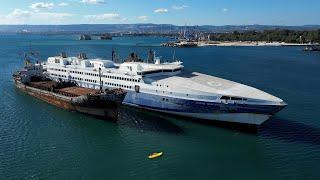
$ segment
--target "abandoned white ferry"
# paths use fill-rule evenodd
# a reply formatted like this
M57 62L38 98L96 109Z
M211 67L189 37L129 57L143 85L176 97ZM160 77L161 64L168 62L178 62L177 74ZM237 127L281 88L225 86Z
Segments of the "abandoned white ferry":
M132 106L155 111L188 117L210 120L258 125L260 125L287 105L284 101L272 95L252 87L216 77L196 72L183 71L184 67L180 61L160 63L160 58L155 57L154 53L150 50L147 63L140 59L137 55L133 53L121 64L113 52L112 60L92 59L88 59L84 53L77 57L68 57L64 52L59 56L49 57L44 66L48 76L54 79L73 80L82 87L99 89L102 85L104 89L109 89L120 88L125 89L127 93L123 103Z

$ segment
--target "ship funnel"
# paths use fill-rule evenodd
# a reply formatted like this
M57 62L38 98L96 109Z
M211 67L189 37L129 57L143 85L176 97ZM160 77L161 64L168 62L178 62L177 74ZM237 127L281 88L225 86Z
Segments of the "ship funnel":
M158 64L156 65L161 64L161 61L159 57L156 57L155 60L155 64Z
M65 58L67 58L67 56L66 52L61 52L60 55L60 57Z
M148 53L148 56L147 63L154 63L154 59L155 59L154 56L155 58L155 54L154 51L150 49Z
M80 53L78 57L80 59L87 59L87 57L86 53Z

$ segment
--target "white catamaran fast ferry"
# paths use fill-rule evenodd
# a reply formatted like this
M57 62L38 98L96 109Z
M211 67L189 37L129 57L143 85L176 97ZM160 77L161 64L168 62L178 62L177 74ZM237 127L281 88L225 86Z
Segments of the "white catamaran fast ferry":
M180 61L168 63L161 63L159 58L155 57L153 52L150 50L147 62L143 62L137 55L133 53L123 63L119 63L113 51L112 60L92 59L88 59L83 52L77 57L67 57L65 53L55 57L49 57L47 61L43 65L47 75L54 80L75 81L79 85L83 87L102 89L122 88L128 92L124 100L124 104L155 111L188 117L210 120L214 120L257 125L261 124L287 105L284 101L274 96L260 90L241 84L216 77L196 72L190 72L183 70L184 67Z

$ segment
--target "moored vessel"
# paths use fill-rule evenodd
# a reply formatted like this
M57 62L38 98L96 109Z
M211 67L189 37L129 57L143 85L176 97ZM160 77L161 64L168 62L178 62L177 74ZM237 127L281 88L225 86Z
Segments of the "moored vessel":
M122 103L125 97L126 93L124 90L120 89L107 90L103 91L95 89L80 87L74 82L70 81L65 81L61 80L55 81L50 79L46 77L43 71L42 65L38 63L36 64L31 64L28 60L23 70L18 71L13 74L13 79L15 84L17 88L21 90L27 94L42 100L57 107L72 111L94 116L105 119L116 120L118 116L119 107Z
M88 59L86 55L82 53L77 57L57 56L49 57L44 66L49 77L53 79L73 80L82 87L100 89L102 84L102 90L120 88L125 89L127 93L123 103L127 105L149 110L170 114L199 119L256 125L260 125L288 105L283 100L270 94L252 87L231 81L216 77L196 72L185 71L182 62L175 59L171 62L162 62L160 58L156 57L154 52L150 51L147 60L144 60L134 53L131 53L129 57L122 62L113 51L112 56L112 60L94 59Z

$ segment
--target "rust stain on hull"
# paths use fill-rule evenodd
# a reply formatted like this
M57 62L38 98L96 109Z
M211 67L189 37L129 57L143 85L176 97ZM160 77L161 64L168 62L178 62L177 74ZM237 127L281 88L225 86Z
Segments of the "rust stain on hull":
M29 95L30 95L48 103L55 106L66 110L78 112L85 114L92 115L101 118L105 119L116 120L118 117L118 105L109 106L108 108L99 108L83 107L76 105L75 106L72 102L72 97L64 96L60 94L55 93L39 89L34 88L15 81L15 83L16 87ZM84 92L88 92L90 91L86 91Z
M74 111L76 110L75 106L73 105L69 102L64 101L56 98L47 94L40 94L29 91L26 89L25 88L25 92L30 95L42 100L48 103L56 106L67 110Z

